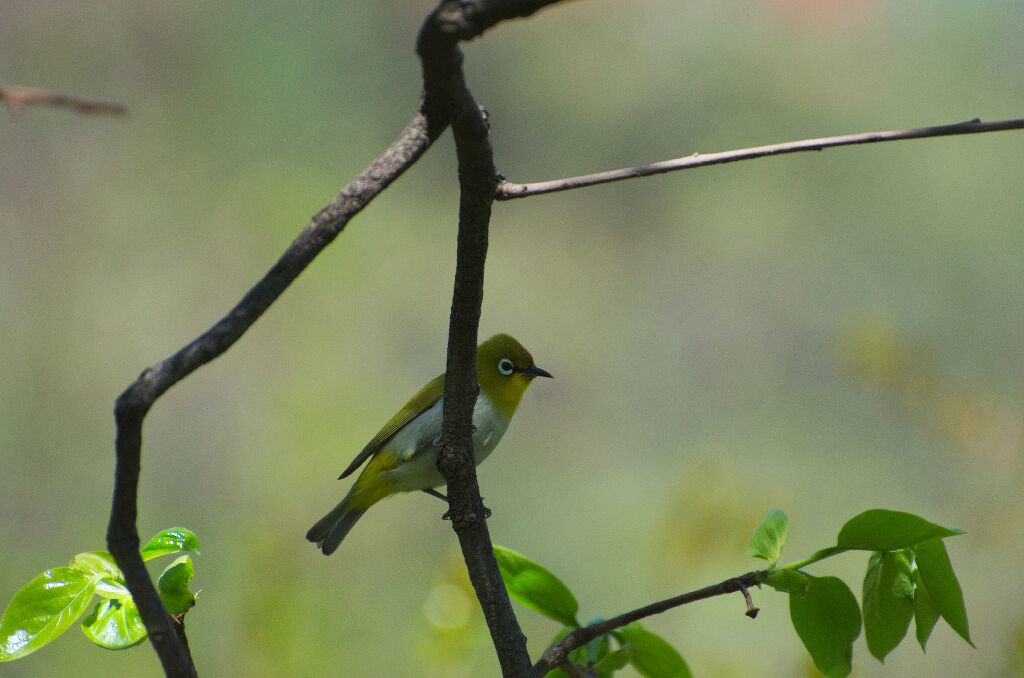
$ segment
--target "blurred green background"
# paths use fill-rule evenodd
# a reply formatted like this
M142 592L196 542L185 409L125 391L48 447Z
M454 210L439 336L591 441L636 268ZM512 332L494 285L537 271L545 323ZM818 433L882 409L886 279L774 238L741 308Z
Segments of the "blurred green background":
M868 507L903 509L968 532L948 545L963 586L977 651L940 624L923 656L911 637L880 666L857 642L856 676L1013 675L1022 670L1024 469L1024 132L1004 133L853 148L724 166L496 205L480 336L511 331L557 379L533 385L498 453L480 469L494 540L546 564L578 593L582 617L606 616L758 567L743 551L753 525L773 505L790 515L789 561L831 543L843 521ZM38 108L0 124L0 606L35 574L103 544L113 473L113 400L142 369L169 355L221 317L272 263L313 214L393 139L416 109L420 85L413 39L431 2L196 3L5 0L0 5L0 81L126 103L131 117L112 120ZM233 349L167 393L146 421L139 526L144 539L163 527L187 525L201 537L196 584L203 591L187 627L201 674L212 676L496 676L497 666L440 503L422 494L375 507L330 560L304 541L304 532L348 487L334 478L409 394L443 369L455 249L457 190L449 136L359 217ZM497 163L513 181L541 180L686 155L832 134L1022 116L1024 112L1024 6L1017 0L975 2L763 0L625 3L589 0L504 25L465 48L469 85L491 114ZM650 620L703 677L815 675L788 621L787 599L768 590L753 593L763 613L751 623L738 596L706 601ZM95 648L74 628L50 647L1 668L5 676L160 675L149 646L118 654ZM853 554L812 570L842 576L858 594L867 555ZM517 607L534 656L558 629Z

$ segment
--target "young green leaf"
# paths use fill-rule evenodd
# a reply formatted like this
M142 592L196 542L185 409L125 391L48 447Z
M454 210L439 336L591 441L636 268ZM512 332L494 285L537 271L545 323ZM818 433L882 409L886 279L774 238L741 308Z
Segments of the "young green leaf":
M194 567L189 555L183 555L170 564L160 576L157 587L161 598L168 612L172 614L182 614L195 605L195 596L187 586L194 576Z
M644 678L691 678L692 674L686 662L677 650L661 637L647 630L637 621L617 630L616 636L631 647L630 663Z
M90 575L96 575L100 577L118 578L122 577L122 573L111 554L105 551L91 551L77 554L69 564L70 567L78 569Z
M969 632L967 616L961 588L953 569L946 549L941 539L933 539L916 544L913 549L918 570L925 585L931 602L939 613L960 636L974 648Z
M935 538L942 538L962 534L961 530L946 528L932 523L910 513L881 509L873 509L864 512L848 521L841 530L838 536L838 546L845 549L876 551L886 551L910 547L920 542Z
M164 530L158 533L144 546L139 550L143 560L147 561L161 556L183 551L199 554L199 547L198 540L195 534L186 528L177 527Z
M808 577L807 592L803 595L790 593L790 612L793 625L817 667L828 678L844 678L850 673L852 666L852 645L860 632L861 620L859 607L852 591L837 577Z
M788 528L788 519L785 513L778 509L771 509L755 529L747 548L747 552L750 556L766 560L773 566L777 561L787 536Z
M778 591L802 595L806 593L809 582L809 576L799 571L786 569L775 569L765 578L764 582Z
M122 599L111 599L100 601L91 613L84 618L81 625L83 633L94 643L107 649L116 650L128 648L144 640L148 635L137 607L131 597Z
M116 599L131 598L131 594L123 578L103 578L96 580L96 586L95 593L103 598L112 599Z
M122 573L110 553L104 551L77 553L68 566L82 571L96 578L96 594L106 598L122 598L131 596L124 581Z
M632 647L629 643L622 647L606 655L594 665L593 670L598 676L609 675L625 667L632 660Z
M940 616L932 601L925 584L921 577L919 569L915 569L913 573L915 588L915 623L916 637L924 653L926 647L926 643Z
M84 612L94 593L96 581L91 575L73 567L58 567L41 573L18 591L0 619L0 661L8 661L28 655L54 639L70 627Z
M910 559L904 551L875 552L870 558L863 585L862 605L865 640L870 651L879 661L884 662L885 656L902 642L914 613L914 590L912 581Z
M578 602L563 582L545 568L514 551L495 545L493 549L501 575L510 595L528 608L565 625L576 627L580 626L576 617L578 610Z

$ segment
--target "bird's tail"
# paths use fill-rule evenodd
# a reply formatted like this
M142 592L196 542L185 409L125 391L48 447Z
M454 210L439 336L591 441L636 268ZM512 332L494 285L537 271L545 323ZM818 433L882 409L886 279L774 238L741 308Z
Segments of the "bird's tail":
M381 450L374 455L346 496L338 505L311 528L306 535L307 540L316 543L326 556L332 554L360 517L374 504L395 492L393 481L385 477L385 472L395 468L398 463L394 455Z
M337 549L343 539L367 509L354 508L349 495L307 532L306 539L315 543L325 555L330 555Z

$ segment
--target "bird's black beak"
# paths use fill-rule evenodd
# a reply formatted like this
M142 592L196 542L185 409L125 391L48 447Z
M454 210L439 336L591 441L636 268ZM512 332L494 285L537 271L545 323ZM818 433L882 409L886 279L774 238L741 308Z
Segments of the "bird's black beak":
M518 371L520 371L533 377L540 376L540 377L553 378L553 375L541 368L534 365Z

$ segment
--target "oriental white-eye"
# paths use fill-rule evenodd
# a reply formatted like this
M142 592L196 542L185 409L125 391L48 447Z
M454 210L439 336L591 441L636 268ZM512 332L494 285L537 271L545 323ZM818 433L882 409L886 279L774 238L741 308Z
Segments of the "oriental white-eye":
M356 522L369 508L382 499L397 493L421 490L445 498L434 489L446 484L436 466L441 432L444 379L443 373L431 381L412 397L384 426L356 457L339 478L345 478L369 460L344 499L308 531L306 538L317 545L326 556L333 553ZM497 334L478 346L476 364L480 388L473 413L473 442L475 461L477 466L493 451L505 432L523 394L534 377L552 377L549 373L535 365L529 352L514 338L506 334Z

